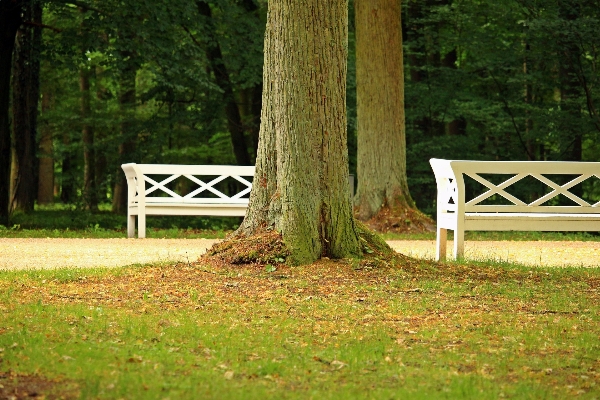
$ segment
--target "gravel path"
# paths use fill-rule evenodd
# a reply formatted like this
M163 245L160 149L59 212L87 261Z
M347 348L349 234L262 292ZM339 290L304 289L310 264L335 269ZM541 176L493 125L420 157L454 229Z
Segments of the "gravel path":
M214 239L119 239L26 239L0 238L0 269L33 269L71 267L111 267L142 263L174 261L194 261L214 243ZM513 261L530 265L600 267L600 242L564 242L538 241L534 242L514 241L467 241L465 245L465 257L471 259ZM433 259L435 251L434 241L395 241L387 241L394 249L404 254L419 258ZM451 241L448 245L450 251Z

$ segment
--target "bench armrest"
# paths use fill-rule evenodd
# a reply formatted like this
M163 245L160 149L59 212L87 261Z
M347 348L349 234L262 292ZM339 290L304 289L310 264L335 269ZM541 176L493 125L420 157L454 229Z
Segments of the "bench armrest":
M128 163L121 165L126 177L128 189L128 207L134 203L137 199L138 206L143 207L145 204L145 181L144 176L139 167L134 163Z
M437 213L439 218L440 214L445 214L449 212L456 212L463 211L464 201L464 181L462 173L456 173L452 160L438 159L432 158L430 162L436 180L437 188Z

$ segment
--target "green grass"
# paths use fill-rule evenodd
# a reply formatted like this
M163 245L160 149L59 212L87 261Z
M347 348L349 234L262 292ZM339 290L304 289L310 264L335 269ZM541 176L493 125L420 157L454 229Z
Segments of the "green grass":
M103 205L100 212L94 213L78 210L70 206L57 205L37 207L33 214L17 213L11 217L11 221L9 227L0 225L0 237L27 238L119 238L126 236L126 216L110 213L108 205ZM228 232L236 229L242 219L235 217L200 217L148 216L147 221L147 238L224 238ZM466 240L508 240L531 241L544 240L567 241L600 241L600 234L587 232L465 232ZM416 234L396 234L390 233L381 235L387 240L435 240L435 232ZM452 238L451 230L448 239Z
M101 207L101 211L95 213L79 210L63 205L52 205L54 206L37 207L33 213L16 213L12 215L9 227L0 225L0 237L31 238L121 238L126 236L126 216L111 213L106 206ZM173 216L147 216L147 237L152 238L221 238L240 224L240 217L199 217L187 216L183 217Z
M600 271L596 269L540 269L503 263L461 263L439 264L419 262L404 268L357 271L342 263L291 268L281 266L271 274L258 267L215 268L208 265L137 267L115 269L0 272L0 371L40 375L76 387L80 398L179 399L250 399L277 398L288 399L405 398L418 399L577 398L592 399L600 397Z

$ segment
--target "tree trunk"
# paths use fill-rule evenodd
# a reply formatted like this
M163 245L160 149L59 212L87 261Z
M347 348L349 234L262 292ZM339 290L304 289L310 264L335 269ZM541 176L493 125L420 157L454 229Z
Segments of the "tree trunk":
M38 188L37 200L39 204L51 204L54 200L54 167L52 130L48 124L44 123L40 127L39 157ZM42 95L42 114L51 109L51 95L49 92Z
M445 130L448 135L466 135L466 130L467 126L466 121L462 116L447 123ZM443 58L441 62L442 67L452 69L456 69L457 53L456 49L451 49Z
M12 84L13 88L13 132L15 149L14 153L11 198L11 211L18 210L26 212L33 211L35 202L37 185L37 173L36 144L37 116L39 93L39 52L41 41L41 27L23 27L18 31L15 43L15 55ZM24 20L41 23L41 9L38 2L32 1L25 5Z
M348 159L346 139L346 110L345 105L347 38L347 0L310 0L299 2L292 0L274 0L269 2L265 42L264 83L260 135L253 190L247 215L236 234L244 238L270 228L280 232L289 253L288 262L295 264L310 263L323 256L336 258L360 256L359 234L353 218L348 183Z
M252 141L252 145L255 157L258 150L258 146L261 120L262 98L263 84L262 83L255 85L252 89L251 105L250 110L251 120L249 124L249 128Z
M258 149L260 125L260 121L262 105L262 96L263 86L261 81L246 90L246 100L248 101L248 105L245 117L244 123L246 130L249 134L251 142L252 153L252 157L255 161ZM259 8L253 0L243 0L242 4L248 13L254 13L255 18L259 18L256 13Z
M76 173L76 159L71 148L71 137L69 131L65 130L62 136L62 143L65 150L62 156L61 169L61 181L60 183L61 187L60 198L62 203L66 204L70 204L75 201L76 193L75 177Z
M251 160L255 160L258 148L258 142L260 126L260 120L262 97L262 83L249 87L239 91L240 99L240 107L239 107L245 131L250 139L250 154Z
M209 4L203 1L196 2L199 13L206 18L206 24L208 28L208 34L206 38L206 54L211 66L217 84L223 91L223 99L225 103L225 111L227 122L227 126L230 133L236 162L240 165L251 165L251 161L245 136L244 135L245 130L237 103L234 95L233 88L228 71L224 63L221 49L212 19L212 14Z
M576 63L583 55L575 35L566 27L580 18L580 10L578 5L565 0L559 0L559 15L564 21L565 30L559 35L558 45L560 49L559 58L560 107L563 114L561 130L565 133L565 146L562 157L566 161L582 161L583 131L581 127L585 126L580 102L583 92L577 77ZM583 185L577 185L569 190L580 198L583 194ZM559 201L561 205L570 205L572 201L560 196ZM560 184L566 183L570 179L566 176Z
M118 150L120 163L129 162L135 162L134 155L135 146L134 118L133 112L136 104L136 81L137 67L134 58L137 56L132 52L123 52L123 59L128 60L126 67L121 71L121 75L119 81L119 103L122 121L120 125L121 135L121 143ZM127 202L127 186L124 174L119 165L116 172L115 179L115 184L113 193L112 212L122 214L126 212Z
M95 170L96 185L98 193L98 201L101 202L107 198L108 186L107 179L108 163L106 154L107 150L105 144L107 134L103 128L101 128L94 131L95 159L96 172ZM107 90L103 85L102 80L104 72L103 68L96 66L95 77L96 75L96 98L101 103L106 101L106 94Z
M355 202L355 211L359 219L365 221L373 219L377 224L367 224L379 230L386 230L391 227L380 226L380 220L389 220L393 228L399 228L398 224L409 224L413 217L415 205L409 193L406 172L406 150L404 104L404 78L401 27L401 7L400 0L355 0L356 28L357 121L357 145L358 151L357 164L358 186ZM401 218L390 219L390 216L403 214ZM417 212L418 219L423 219L423 215Z
M79 71L81 119L83 124L82 129L82 135L84 162L84 174L83 197L85 208L91 211L98 211L98 203L96 177L95 148L94 145L94 128L90 123L91 113L90 70L84 66Z
M23 1L0 1L0 225L8 225L9 213L10 176L11 164L11 136L9 120L10 89L10 85L12 65L12 56L17 32L22 21L21 14Z

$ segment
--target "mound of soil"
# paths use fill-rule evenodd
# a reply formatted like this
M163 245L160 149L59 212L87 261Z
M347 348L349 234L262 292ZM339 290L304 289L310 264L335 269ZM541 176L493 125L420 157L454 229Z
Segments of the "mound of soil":
M380 233L397 233L401 234L412 233L425 233L435 231L436 224L432 219L418 210L412 208L394 209L384 206L375 216L364 223L368 228Z

